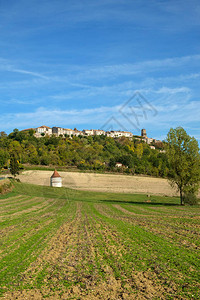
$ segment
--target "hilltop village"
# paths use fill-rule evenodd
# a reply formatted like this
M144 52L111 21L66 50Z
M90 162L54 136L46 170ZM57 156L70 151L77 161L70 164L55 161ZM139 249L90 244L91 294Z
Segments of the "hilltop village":
M114 130L108 131L92 129L89 130L85 129L81 131L77 130L76 128L72 129L68 129L59 127L49 127L44 125L36 128L32 128L21 130L24 131L34 130L34 136L38 138L39 138L43 136L51 136L53 135L58 137L59 136L67 137L78 136L97 136L104 135L108 137L117 138L122 137L133 138L141 140L148 144L155 143L159 143L162 141L147 137L146 129L142 129L141 132L141 136L137 135L133 135L133 133L126 131L119 131L121 130L115 131Z
M40 127L21 130L15 129L8 136L4 133L0 134L0 168L7 169L12 157L15 156L22 169L32 165L37 166L56 166L84 170L95 170L100 172L109 171L120 172L128 174L141 174L162 177L166 177L169 171L169 167L166 159L164 143L155 139L148 137L145 129L141 129L141 135L135 135L128 131L117 131L113 130L109 131L91 129L89 130L66 129L59 127L40 126Z

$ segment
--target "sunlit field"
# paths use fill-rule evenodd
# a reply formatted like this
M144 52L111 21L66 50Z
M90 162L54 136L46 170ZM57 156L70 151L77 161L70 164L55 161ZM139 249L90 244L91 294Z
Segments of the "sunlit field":
M199 235L200 223L200 207L179 206L179 198L169 197L123 194L88 192L79 191L62 188L58 189L54 188L15 183L15 188L12 193L0 197L1 243L0 254L1 258L0 267L1 296L6 299L132 299L199 299L200 241Z

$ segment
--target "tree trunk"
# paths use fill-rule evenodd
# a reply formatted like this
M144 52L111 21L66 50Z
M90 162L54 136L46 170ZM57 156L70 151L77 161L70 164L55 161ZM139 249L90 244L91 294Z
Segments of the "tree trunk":
M183 196L182 187L180 190L180 195L181 205L184 205L184 201Z

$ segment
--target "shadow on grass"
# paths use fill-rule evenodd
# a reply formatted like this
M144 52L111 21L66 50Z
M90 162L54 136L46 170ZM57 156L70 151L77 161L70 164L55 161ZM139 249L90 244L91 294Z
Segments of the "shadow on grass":
M147 206L151 205L166 206L180 206L180 204L178 203L173 203L157 202L153 202L137 201L126 201L120 200L122 201L118 200L99 200L99 202L104 202L112 204L117 203L130 204L134 204L139 205L137 204L143 205L147 205Z
M175 206L180 205L179 202L180 201L178 197L172 197L153 195L149 195L147 198L147 194L134 194L112 193L104 192L84 191L66 188L62 187L63 188L54 188L46 186L42 186L22 183L14 181L14 188L13 192L17 194L24 194L36 197L54 198L58 199L62 199L70 201L96 202L105 203L112 203L110 204L116 203L127 204L144 205L148 206L153 205Z

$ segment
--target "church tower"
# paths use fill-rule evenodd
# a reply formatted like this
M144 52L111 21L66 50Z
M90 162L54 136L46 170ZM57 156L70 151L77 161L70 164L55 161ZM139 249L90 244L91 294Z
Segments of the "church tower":
M142 129L141 132L141 136L146 138L147 136L146 129Z

